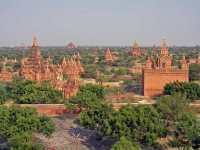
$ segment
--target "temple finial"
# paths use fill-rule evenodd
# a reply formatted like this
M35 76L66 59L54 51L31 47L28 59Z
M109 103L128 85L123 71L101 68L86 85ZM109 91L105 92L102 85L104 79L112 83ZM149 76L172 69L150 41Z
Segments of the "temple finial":
M166 47L166 41L165 36L163 42L163 47Z
M35 35L34 34L34 39L33 44L34 46L38 46L37 40Z

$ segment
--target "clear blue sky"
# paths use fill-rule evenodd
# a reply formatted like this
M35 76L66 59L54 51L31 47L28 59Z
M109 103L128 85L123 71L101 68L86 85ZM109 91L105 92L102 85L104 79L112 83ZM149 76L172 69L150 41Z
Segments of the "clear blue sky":
M118 46L133 45L134 41L137 40L140 46L152 46L154 43L161 46L164 36L166 39L168 47L174 45L181 46L194 46L200 43L200 0L0 0L0 46L8 46L11 44L17 46L22 44L31 45L35 34L37 38L39 45L67 45L70 41L79 46L92 45L101 46L99 45L114 46Z

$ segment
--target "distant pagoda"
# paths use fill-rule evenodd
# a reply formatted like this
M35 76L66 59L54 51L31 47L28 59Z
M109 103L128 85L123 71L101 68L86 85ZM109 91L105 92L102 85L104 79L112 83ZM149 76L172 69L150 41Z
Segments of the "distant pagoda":
M78 47L76 46L71 42L65 47L68 49L73 49Z

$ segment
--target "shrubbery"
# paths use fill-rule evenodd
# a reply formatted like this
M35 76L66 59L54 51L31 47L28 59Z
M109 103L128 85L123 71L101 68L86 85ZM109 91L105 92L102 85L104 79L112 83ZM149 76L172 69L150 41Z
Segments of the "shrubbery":
M200 99L200 85L196 83L192 82L184 82L174 81L174 82L166 84L164 87L164 89L163 93L166 95L173 95L177 93L182 93L186 95L186 97L192 101Z
M36 84L34 81L27 80L24 82L20 82L15 84L11 92L11 95L15 103L22 104L48 104L55 103L53 104L59 103L62 95L61 91L55 89L50 85L47 83Z
M50 117L45 116L38 116L38 114L35 108L25 107L23 108L18 105L13 105L9 107L2 105L1 104L0 109L0 136L4 136L9 142L10 147L8 147L12 150L43 150L45 146L40 143L34 142L35 141L35 137L34 132L40 133L44 133L42 134L49 138L50 138L52 134L55 130L55 127Z

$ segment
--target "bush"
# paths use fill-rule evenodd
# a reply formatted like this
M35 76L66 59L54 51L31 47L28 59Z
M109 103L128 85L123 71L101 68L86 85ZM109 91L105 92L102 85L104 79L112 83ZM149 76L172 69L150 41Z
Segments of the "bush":
M109 82L118 82L118 80L113 78L109 78L108 81Z
M174 81L174 82L166 84L164 87L164 89L163 93L166 95L173 95L177 93L182 93L186 95L186 97L192 101L197 100L200 98L200 85L196 83L192 82L184 82Z
M53 89L54 88L47 83L36 84L35 82L27 80L27 81L18 83L14 86L12 92L11 90L11 95L15 103L24 104L44 104L59 103L61 98L62 94L59 90Z
M0 85L0 105L4 104L6 100L7 96L7 92L5 88L4 87Z

